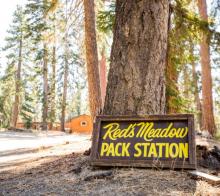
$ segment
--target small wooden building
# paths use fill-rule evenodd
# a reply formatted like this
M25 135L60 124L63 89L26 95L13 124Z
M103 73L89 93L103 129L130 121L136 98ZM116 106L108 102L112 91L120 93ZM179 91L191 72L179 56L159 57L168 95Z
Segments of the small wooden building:
M81 115L73 118L66 122L65 127L65 128L69 129L71 133L92 133L93 127L93 125L92 121L91 116L84 114L85 115Z
M93 124L92 121L91 116L84 114L83 115L77 116L72 118L65 123L65 128L67 132L68 129L68 132L73 133L85 133L89 134L92 133L93 128ZM48 123L48 128L49 130L53 130L60 131L60 123L53 123L53 125L52 127L50 123ZM30 126L31 129L35 129L40 130L42 125L42 123L40 122L32 122ZM19 122L16 124L16 128L25 129L25 123L21 122Z

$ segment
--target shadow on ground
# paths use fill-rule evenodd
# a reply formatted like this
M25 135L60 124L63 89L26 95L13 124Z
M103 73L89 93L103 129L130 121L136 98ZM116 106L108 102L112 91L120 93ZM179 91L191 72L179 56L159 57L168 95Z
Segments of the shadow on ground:
M16 169L0 173L0 195L46 195L50 194L61 195L136 195L193 195L196 193L203 194L219 191L219 189L212 187L205 182L201 182L197 183L193 178L192 180L186 171L161 170L130 168L108 168L108 170L112 172L107 177L93 178L91 174L102 172L107 169L93 168L89 165L89 158L81 154L73 154L63 156L57 156L45 161L42 158L39 163L35 162L27 163Z

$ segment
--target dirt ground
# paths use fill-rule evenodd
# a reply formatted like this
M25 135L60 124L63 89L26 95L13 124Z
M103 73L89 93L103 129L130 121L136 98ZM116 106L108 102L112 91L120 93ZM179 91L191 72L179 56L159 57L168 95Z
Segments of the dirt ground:
M28 196L49 195L53 196L68 195L90 195L88 196L99 195L111 196L117 195L121 196L138 195L188 195L209 195L211 196L220 195L220 185L213 186L202 180L193 180L187 171L160 170L153 168L149 169L131 168L94 168L89 165L89 156L83 155L83 152L92 144L88 137L84 137L78 136L77 140L71 140L64 143L59 143L53 146L39 147L33 150L31 144L29 149L20 148L0 151L0 196ZM210 144L209 147L216 145L220 146L220 143L197 138L196 144ZM212 173L213 171L203 168L198 169L207 173ZM7 136L3 135L0 141L6 142ZM38 136L36 139L30 139L33 141L39 140ZM67 140L65 138L62 142ZM53 138L55 136L49 136ZM10 139L11 142L11 134Z
M48 156L42 157L5 169L0 172L0 195L17 195L21 196L26 195L34 196L41 195L112 195L141 195L206 195L220 195L220 186L213 186L204 181L196 180L191 178L187 171L160 170L150 169L126 168L110 168L106 169L94 168L89 165L89 157L79 153L73 153L62 156Z

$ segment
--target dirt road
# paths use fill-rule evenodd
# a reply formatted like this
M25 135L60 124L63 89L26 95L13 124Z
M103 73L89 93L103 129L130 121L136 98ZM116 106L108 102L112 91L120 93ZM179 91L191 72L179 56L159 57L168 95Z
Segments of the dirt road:
M50 131L50 132L27 133L11 132L0 132L0 172L11 168L17 165L21 165L23 163L32 161L39 158L46 157L52 157L56 156L65 155L74 152L83 152L91 146L90 135L79 135L74 134L72 135L60 132L55 132ZM71 145L64 145L69 144Z

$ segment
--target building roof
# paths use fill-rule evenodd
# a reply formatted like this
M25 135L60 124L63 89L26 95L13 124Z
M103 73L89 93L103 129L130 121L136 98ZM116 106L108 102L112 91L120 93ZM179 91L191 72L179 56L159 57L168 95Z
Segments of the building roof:
M90 117L92 116L85 114L81 114L83 115L76 116L71 118L66 121L67 122L69 122L73 120L74 119L81 118L79 117L86 116Z

